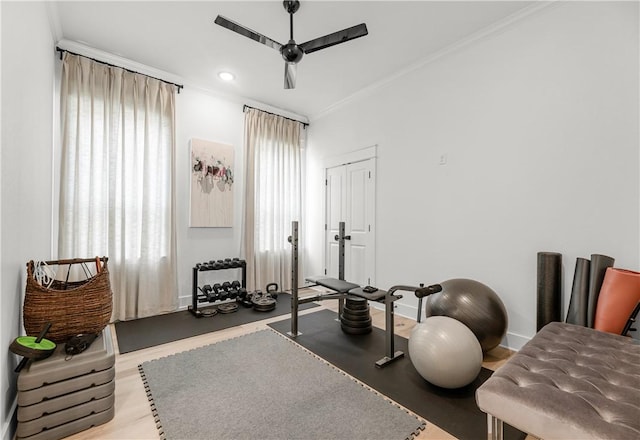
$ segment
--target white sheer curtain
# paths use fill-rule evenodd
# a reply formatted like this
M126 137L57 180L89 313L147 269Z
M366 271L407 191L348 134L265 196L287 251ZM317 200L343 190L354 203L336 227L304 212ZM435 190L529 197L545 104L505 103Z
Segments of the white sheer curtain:
M114 297L113 320L124 320L148 316L175 310L177 305L174 194L175 108L175 87L145 76L95 62L87 58L65 53L62 69L61 101L62 147L59 221L59 258L85 258L107 255Z
M302 157L301 123L254 109L247 109L245 116L245 207L243 245L243 250L247 265L247 289L265 289L266 283L277 282L282 290L291 289L291 247L287 240L291 233L291 221L301 221L302 205Z

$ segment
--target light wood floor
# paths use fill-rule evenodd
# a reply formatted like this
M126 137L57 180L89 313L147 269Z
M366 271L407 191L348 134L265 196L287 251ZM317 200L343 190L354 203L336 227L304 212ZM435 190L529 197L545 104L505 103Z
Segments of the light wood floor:
M258 322L243 325L194 337L187 339L125 354L119 354L115 330L112 325L112 331L116 353L115 417L109 422L71 436L69 440L120 439L158 439L157 430L137 367L143 362L210 344L233 337L267 328L268 323L283 319L283 315ZM512 354L509 350L499 347L485 355L483 367L494 370L504 363ZM428 421L427 427L417 438L421 440L434 439L456 439L452 436ZM396 334L408 338L412 329L415 324L415 320L404 318L396 315L395 326ZM371 308L373 325L384 328L384 312ZM333 310L337 310L337 301L323 301L319 306ZM303 311L299 314L313 313L319 309ZM534 439L528 436L527 440Z

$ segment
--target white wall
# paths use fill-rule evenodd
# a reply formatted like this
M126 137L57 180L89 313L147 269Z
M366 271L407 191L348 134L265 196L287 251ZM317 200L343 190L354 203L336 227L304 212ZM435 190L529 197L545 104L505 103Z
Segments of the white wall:
M638 3L570 2L551 5L515 24L434 61L361 98L356 99L312 122L309 135L308 180L310 207L307 213L310 249L307 273L319 273L322 268L322 161L327 157L378 144L377 219L377 283L384 288L397 284L435 283L453 278L474 278L494 288L507 307L510 323L506 344L517 349L536 331L536 256L539 251L561 251L564 259L564 304L566 313L576 257L599 253L616 257L616 266L638 270L640 261L639 212L640 206L638 112ZM417 300L406 294L397 312L415 317ZM438 165L442 154L447 156L447 165Z
M241 103L209 94L186 86L176 98L176 124L177 128L176 163L177 190L176 194L177 216L178 274L180 304L184 306L191 303L192 281L192 267L199 262L228 258L240 257L240 244L242 217L244 162L243 150L244 126L244 116ZM193 137L233 145L235 150L234 165L234 228L189 228L189 206L191 174L190 141ZM204 272L199 274L199 284L240 279L240 270Z
M7 350L13 339L21 334L21 309L25 278L25 263L31 259L51 259L51 205L53 100L54 50L45 4L41 2L0 2L1 16L1 61L2 67L1 90L2 113L0 195L1 209L0 240L2 244L0 258L0 351L3 355L0 364L0 435L3 440L11 439L15 428L14 415L16 391L16 374L14 370L19 359Z

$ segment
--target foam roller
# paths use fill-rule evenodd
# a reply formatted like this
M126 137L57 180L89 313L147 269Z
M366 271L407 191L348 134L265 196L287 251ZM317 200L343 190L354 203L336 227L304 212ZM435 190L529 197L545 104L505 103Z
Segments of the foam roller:
M537 329L538 331L548 323L553 321L562 322L561 286L562 288L561 276L562 254L553 252L539 252L537 258Z
M590 270L590 260L581 257L577 258L570 301L566 318L566 323L583 326L587 327L587 319Z
M593 254L592 253L591 258L588 307L587 314L587 327L594 328L595 317L598 298L607 268L613 267L615 261L614 258L605 255Z
M594 329L616 334L621 334L628 319L640 299L640 273L628 270L613 268L607 268L603 282L599 293L595 316Z

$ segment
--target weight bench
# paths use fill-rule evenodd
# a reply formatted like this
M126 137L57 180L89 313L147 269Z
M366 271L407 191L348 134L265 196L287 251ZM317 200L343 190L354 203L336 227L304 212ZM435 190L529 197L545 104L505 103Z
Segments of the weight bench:
M640 346L636 340L626 337L571 324L552 322L543 327L524 347L493 374L476 392L477 406L488 415L488 433L490 439L502 439L502 426L504 422L534 436L545 439L596 439L635 440L640 439Z
M339 241L339 261L338 268L339 278L319 277L309 277L305 280L329 289L334 293L322 294L299 298L298 291L298 221L292 221L292 235L287 238L292 247L291 256L291 330L288 334L293 338L298 337L298 313L300 304L331 299L339 299L339 312L342 313L343 302L346 297L350 295L385 304L385 356L374 364L380 368L404 356L403 351L395 351L394 344L394 302L402 298L401 294L396 296L395 291L401 290L415 292L418 297L423 297L435 292L433 286L425 287L421 285L420 287L404 286L400 285L391 287L388 291L378 289L374 292L366 292L357 284L351 283L344 280L344 240L351 238L345 235L345 223L340 221L339 234L334 238Z
M376 362L376 366L381 368L385 366L389 363L404 356L403 351L395 351L394 344L394 302L402 298L402 295L394 295L395 290L414 290L415 288L404 286L394 286L388 291L378 289L373 293L364 292L362 287L357 284L338 279L325 277L306 277L307 281L334 291L333 293L315 295L302 298L298 298L297 304L300 304L331 299L343 300L348 296L354 296L385 304L385 356Z

